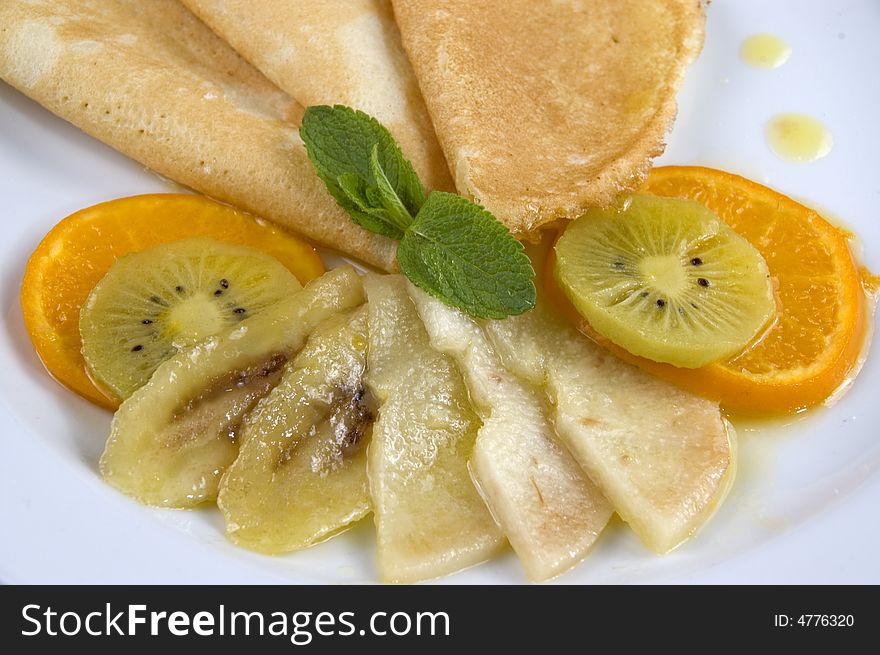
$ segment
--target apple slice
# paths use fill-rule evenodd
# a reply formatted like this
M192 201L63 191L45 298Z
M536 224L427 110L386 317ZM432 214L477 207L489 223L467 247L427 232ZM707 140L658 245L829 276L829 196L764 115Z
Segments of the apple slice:
M116 411L100 466L106 482L147 505L185 508L215 499L221 477L238 453L240 424L246 415L279 381L286 362L301 348L308 335L317 325L338 312L352 309L363 302L363 288L359 277L351 266L329 271L286 300L163 362L145 385L133 393Z
M524 315L486 323L486 331L508 369L527 381L544 386L554 407L557 433L618 512L650 549L659 553L668 552L697 531L724 498L735 473L735 434L721 414L717 403L694 396L617 359L585 338L550 308L539 304L536 309Z
M367 384L380 404L369 451L368 467L377 531L379 572L384 581L405 582L441 576L480 562L495 552L503 541L502 534L470 478L467 465L480 424L469 403L467 389L452 360L430 347L428 336L407 293L404 277L368 275L364 280L368 297L369 337Z
M260 552L279 553L303 548L331 536L368 513L371 508L366 467L366 449L373 418L364 387L367 340L365 307L348 314L332 317L316 329L272 392L249 414L242 428L240 453L222 479L218 499L226 524L227 536L237 544Z
M610 505L565 448L559 444L554 430L545 413L545 402L538 391L527 387L506 370L481 328L473 319L433 298L410 284L408 290L431 337L431 346L455 359L466 381L471 398L483 419L470 463L477 482L529 577L534 580L543 580L562 573L583 559L613 513Z

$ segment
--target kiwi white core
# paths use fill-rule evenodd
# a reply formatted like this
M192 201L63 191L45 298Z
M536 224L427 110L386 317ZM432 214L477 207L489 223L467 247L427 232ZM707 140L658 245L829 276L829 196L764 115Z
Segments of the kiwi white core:
M226 326L226 322L221 314L218 304L206 294L199 293L170 308L164 318L166 325L165 330L169 334L172 345L179 349L201 341L217 333Z
M651 286L655 292L664 292L670 295L677 295L685 289L688 281L680 258L673 255L653 255L644 258L639 264L638 269L647 284Z

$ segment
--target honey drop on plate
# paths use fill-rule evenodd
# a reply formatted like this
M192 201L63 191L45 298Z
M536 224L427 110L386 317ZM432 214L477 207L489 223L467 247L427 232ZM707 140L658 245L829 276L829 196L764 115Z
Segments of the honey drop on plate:
M769 146L777 156L786 161L797 163L808 163L822 158L829 154L833 146L833 138L831 132L818 120L808 115L795 113L787 113L775 116L768 121L765 128L765 137Z
M740 56L745 63L756 68L774 69L784 64L791 55L791 47L784 41L775 35L762 33L753 35L744 40L740 49Z

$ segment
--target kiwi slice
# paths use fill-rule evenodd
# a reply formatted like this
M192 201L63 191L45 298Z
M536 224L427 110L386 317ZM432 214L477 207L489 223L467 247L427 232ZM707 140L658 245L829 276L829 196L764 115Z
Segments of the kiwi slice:
M693 201L634 194L619 207L592 209L571 224L556 245L557 260L555 272L558 283L581 314L597 332L636 355L686 368L693 368L726 358L742 350L774 316L776 310L773 288L766 262L755 248L707 208Z
M192 507L216 499L222 477L236 458L242 441L253 436L247 430L251 414L281 380L293 358L316 327L338 313L352 310L364 302L361 279L351 266L341 266L311 281L305 288L248 319L180 353L161 364L143 387L134 392L116 411L99 469L107 482L124 493L147 505L180 508ZM312 407L298 408L310 413ZM347 416L343 428L351 424Z
M214 335L262 311L299 290L301 284L278 260L258 250L205 238L192 238L160 245L120 258L91 292L81 310L80 327L83 355L92 380L122 401L147 382L158 366L181 350Z

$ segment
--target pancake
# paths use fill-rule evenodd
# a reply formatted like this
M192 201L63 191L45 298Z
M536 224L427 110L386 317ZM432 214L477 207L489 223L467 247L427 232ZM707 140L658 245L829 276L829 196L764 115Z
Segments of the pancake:
M373 116L393 134L428 189L453 190L453 183L422 98L412 69L403 50L389 0L260 0L182 0L186 5L267 77L303 105L344 104L361 110Z
M90 2L86 0L29 0L28 2L0 2L0 77L56 114L127 155L167 177L220 200L234 204L379 267L391 270L395 260L395 242L360 229L337 205L315 173L293 123L302 116L302 107L268 81L176 0Z
M519 236L528 235L540 226L560 218L574 218L586 207L609 204L622 192L638 187L648 173L652 158L660 154L676 112L675 95L686 67L697 55L702 45L705 9L701 0L483 0L392 0L401 35L459 192L483 204Z

